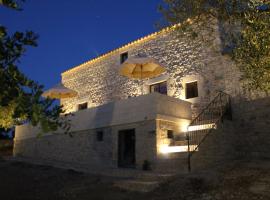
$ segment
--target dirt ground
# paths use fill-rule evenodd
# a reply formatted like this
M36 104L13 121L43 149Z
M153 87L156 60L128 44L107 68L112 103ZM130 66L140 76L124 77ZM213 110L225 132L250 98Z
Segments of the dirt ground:
M120 189L112 187L113 179L106 177L101 177L82 173L71 170L66 170L45 166L40 166L17 162L4 161L0 160L0 199L15 200L51 200L58 199L56 200L91 199L96 200L107 199L115 200L122 199L130 199L129 194L136 198L139 194L122 191Z
M184 175L178 176L168 182L163 184L154 191L147 193L141 193L126 191L113 187L114 178L104 177L86 174L70 170L66 170L45 166L32 165L24 163L7 161L0 159L0 199L15 200L84 200L147 200L151 199L160 200L249 200L270 200L270 161L250 162L243 162L236 165L237 166L219 173L205 173Z

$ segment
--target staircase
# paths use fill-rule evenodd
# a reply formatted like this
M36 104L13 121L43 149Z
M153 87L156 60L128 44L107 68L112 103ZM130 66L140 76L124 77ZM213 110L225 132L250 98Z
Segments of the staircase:
M188 171L191 171L191 159L193 155L198 151L201 145L205 140L210 133L217 128L220 123L222 123L225 117L230 120L232 119L231 111L231 107L230 96L223 92L219 92L215 98L204 108L196 118L192 120L192 121L188 127L185 138L176 136L174 139L173 146L179 146L187 149L188 165Z

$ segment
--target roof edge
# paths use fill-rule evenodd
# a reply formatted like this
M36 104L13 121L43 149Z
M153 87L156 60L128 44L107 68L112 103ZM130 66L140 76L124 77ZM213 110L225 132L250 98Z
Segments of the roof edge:
M171 26L169 26L160 30L147 35L126 44L113 50L107 52L99 56L85 62L77 66L75 66L61 73L61 75L65 75L80 69L86 66L86 65L94 63L99 61L106 57L107 57L125 49L133 45L153 39L158 36L172 31L178 28L183 24L179 23Z

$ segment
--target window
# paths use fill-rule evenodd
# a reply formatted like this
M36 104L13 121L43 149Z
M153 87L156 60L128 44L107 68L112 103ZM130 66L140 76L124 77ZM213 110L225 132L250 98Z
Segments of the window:
M198 97L198 86L197 81L194 82L186 83L186 99L188 99Z
M169 139L173 139L174 137L173 130L167 130L167 138Z
M167 95L167 82L165 81L166 82L161 82L156 84L150 85L150 93L156 92Z
M88 108L88 103L86 102L84 103L78 104L78 110L83 110Z
M97 131L96 133L96 137L97 141L103 141L103 131Z
M123 63L127 60L128 56L128 52L124 52L126 53L122 53L120 56L120 63L122 64Z

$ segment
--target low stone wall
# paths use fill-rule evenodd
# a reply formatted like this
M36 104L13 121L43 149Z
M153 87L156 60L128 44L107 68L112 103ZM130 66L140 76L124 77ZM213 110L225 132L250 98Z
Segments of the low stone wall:
M236 149L241 153L241 157L249 159L259 158L263 158L270 159L270 97L265 97L254 100L246 101L242 101L242 102L234 105L234 115L235 127L237 134Z
M199 148L199 151L194 154L191 159L191 166L193 170L198 170L218 168L222 168L230 165L233 161L240 160L269 159L270 157L270 97L260 98L260 99L245 101L235 101L233 105L233 121L229 121L225 120L224 123L219 126L218 129L209 134L205 140Z
M42 163L57 166L66 166L86 169L89 171L99 171L114 168L116 168L118 163L118 130L135 129L136 135L136 168L141 169L144 161L147 160L154 165L156 157L156 141L155 132L156 124L154 120L140 122L123 125L108 127L77 132L72 133L72 137L64 134L55 134L41 137L31 138L19 140L15 140L14 147L14 157L23 157L35 161L45 161ZM98 130L103 130L103 141L97 141L96 132Z
M235 145L236 135L233 122L224 120L224 122L218 125L218 128L209 133L209 134L204 141L199 147L198 151L193 154L191 158L191 171L210 169L221 168L225 167L233 160L237 157L238 152L235 151Z
M42 160L52 161L56 162L76 163L78 165L96 167L111 166L112 160L112 139L109 128L103 129L104 133L104 139L101 143L96 141L95 132L94 130L89 130L78 132L72 133L72 138L68 135L62 134L56 134L48 136L39 137L20 140L16 140L14 146L14 156L21 156L33 159Z

